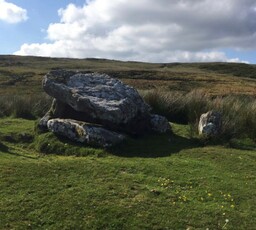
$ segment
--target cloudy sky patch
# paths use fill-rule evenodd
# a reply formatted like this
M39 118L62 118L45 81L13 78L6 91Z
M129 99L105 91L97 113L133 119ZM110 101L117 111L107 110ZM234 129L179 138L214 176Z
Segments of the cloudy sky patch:
M21 55L32 55L62 57L72 57L79 58L94 57L125 60L159 62L179 61L183 62L200 61L249 61L236 56L231 56L224 51L228 49L237 51L233 53L256 51L256 0L214 0L157 0L113 0L109 1L103 0L89 0L70 3L56 10L57 20L49 22L45 29L46 33L41 35L46 39L42 42L24 42L15 53Z
M8 2L4 0L0 0L0 20L9 23L18 23L24 21L26 21L28 18L26 9L24 9L12 3Z

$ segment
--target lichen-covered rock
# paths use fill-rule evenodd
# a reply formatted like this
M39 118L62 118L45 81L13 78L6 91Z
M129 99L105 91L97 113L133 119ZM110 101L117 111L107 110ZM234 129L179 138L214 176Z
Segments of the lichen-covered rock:
M156 114L152 114L151 117L150 121L151 127L152 130L158 133L165 133L171 130L170 124L169 124L168 120L164 117Z
M150 115L150 108L143 100L135 89L126 85L120 81L112 78L104 74L92 73L80 73L72 71L58 70L49 72L44 78L43 85L44 91L54 98L50 109L39 122L38 127L42 130L48 130L60 135L64 136L74 141L99 146L106 147L114 145L124 140L126 136L120 133L138 135L150 132L164 133L170 130L170 125L166 118L158 115Z
M59 101L70 106L75 111L80 113L85 118L79 119L82 120L97 123L116 130L123 130L132 133L140 132L148 127L150 119L150 108L143 100L136 90L129 86L124 84L120 81L112 78L105 74L91 73L82 74L71 71L56 70L49 73L44 77L43 86L45 92ZM140 130L136 128L140 125Z
M75 142L86 143L90 145L93 145L103 147L109 147L117 144L121 142L125 139L125 135L120 134L112 131L110 131L101 127L70 119L61 119L55 118L57 119L52 119L48 120L47 125L48 129L54 133L58 134L59 135L64 136Z
M198 127L199 135L202 135L206 137L214 137L216 136L221 132L222 118L220 113L215 111L210 111L201 115Z

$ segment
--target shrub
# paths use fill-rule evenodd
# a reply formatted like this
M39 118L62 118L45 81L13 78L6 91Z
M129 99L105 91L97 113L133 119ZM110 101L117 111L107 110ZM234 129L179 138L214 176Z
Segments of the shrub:
M45 94L40 94L38 95L15 95L1 96L0 101L0 117L9 116L13 116L13 117L30 119L43 116L47 111L50 107L51 102L51 98Z
M242 137L247 136L252 138L256 138L256 102L255 98L246 96L229 96L222 99L217 107L213 102L213 108L220 111L223 117L222 132L225 137L229 139L236 137Z
M152 112L158 114L165 116L169 121L174 121L178 123L187 123L188 119L184 106L181 102L183 98L181 94L177 92L170 93L159 90L150 90L146 91L140 91L140 93L144 99L152 108Z
M151 90L149 91L142 91L140 92L145 101L152 107L152 112L162 115L167 117L168 120L174 122L184 124L192 123L196 122L202 113L206 112L209 108L209 99L207 95L204 91L200 90L196 91L192 91L187 94L183 94L179 92L169 92L161 90Z
M152 108L153 112L166 116L168 120L177 123L185 123L190 125L192 135L197 134L197 127L201 114L211 110L215 110L221 112L223 121L222 132L220 138L225 140L237 137L249 137L255 140L256 136L256 98L253 96L242 96L232 95L224 97L213 97L202 90L192 91L186 94L184 94L177 92L172 92L157 90L151 90L149 91L142 91L140 92L144 99Z

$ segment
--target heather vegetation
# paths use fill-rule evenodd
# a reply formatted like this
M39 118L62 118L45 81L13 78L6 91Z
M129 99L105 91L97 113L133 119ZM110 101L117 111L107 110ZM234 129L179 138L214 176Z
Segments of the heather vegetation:
M157 64L91 59L62 59L34 57L0 56L0 229L220 229L254 229L256 220L255 200L256 192L255 168L256 162L256 84L255 65L225 63ZM172 133L145 136L138 138L128 138L123 144L107 149L95 148L77 144L55 134L39 132L36 128L37 121L49 109L52 99L43 92L41 86L42 76L50 70L59 68L93 72L105 72L136 88L155 113L166 116L172 127ZM216 110L221 112L223 119L222 132L217 140L202 140L197 133L197 125L200 115L209 110Z

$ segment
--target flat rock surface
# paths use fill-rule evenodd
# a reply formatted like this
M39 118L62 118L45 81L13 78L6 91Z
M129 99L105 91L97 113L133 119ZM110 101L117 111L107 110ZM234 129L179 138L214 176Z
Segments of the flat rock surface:
M74 120L70 119L60 119L56 118L58 119L51 119L47 122L47 126L49 130L56 134L67 137L68 138L73 141L82 143L86 143L92 145L103 147L109 147L117 144L121 142L125 139L125 136L121 134L102 128L104 127L97 126Z

